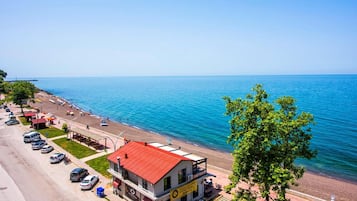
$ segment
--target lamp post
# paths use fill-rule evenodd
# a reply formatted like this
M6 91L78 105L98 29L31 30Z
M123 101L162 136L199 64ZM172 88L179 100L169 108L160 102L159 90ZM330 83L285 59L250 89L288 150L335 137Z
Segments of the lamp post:
M104 137L105 139L105 152L106 150L106 140L108 139L112 142L114 150L114 153L117 149L116 146L118 142L121 137L125 132L126 131L122 131L118 136L119 137L115 137L116 139L115 143L112 138L108 136Z

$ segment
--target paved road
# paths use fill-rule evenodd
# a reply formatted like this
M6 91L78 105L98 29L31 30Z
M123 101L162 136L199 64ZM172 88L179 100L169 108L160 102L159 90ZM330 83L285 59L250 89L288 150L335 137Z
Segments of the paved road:
M49 158L50 154L42 154L38 151L33 151L30 144L24 144L22 136L24 129L22 126L8 126L4 125L4 121L8 119L7 114L0 109L0 163L0 201L20 201L24 200L29 201L50 201L94 200L98 200L93 191L81 191L78 183L71 183L69 180L69 172L77 166L74 164L65 165L63 162L58 164L49 164Z

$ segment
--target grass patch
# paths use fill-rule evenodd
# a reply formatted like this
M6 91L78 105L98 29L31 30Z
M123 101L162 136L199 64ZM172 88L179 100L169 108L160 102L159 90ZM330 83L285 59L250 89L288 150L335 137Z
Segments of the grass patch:
M31 124L31 123L26 121L28 120L24 117L20 116L21 117L18 117L21 123L26 126Z
M95 170L101 174L105 177L107 178L111 178L111 174L107 171L109 168L109 163L107 159L107 158L109 154L103 156L87 161L86 164L87 164Z
M54 142L61 147L74 156L79 159L82 158L90 156L97 153L97 152L91 149L76 142L71 140L67 140L67 138L60 138L52 141Z
M37 131L39 132L44 136L46 137L47 135L47 138L52 138L54 137L66 135L66 133L64 131L54 127L48 127L50 128L41 129Z

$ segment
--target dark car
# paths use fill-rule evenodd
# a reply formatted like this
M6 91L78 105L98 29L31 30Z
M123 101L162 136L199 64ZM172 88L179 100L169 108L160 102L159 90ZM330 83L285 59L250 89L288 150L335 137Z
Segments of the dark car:
M5 110L6 112L10 112L12 111L8 108L6 108Z
M75 168L75 170L74 168L70 174L70 180L73 182L78 182L83 180L83 178L85 178L88 174L89 176L88 170L84 168Z
M21 123L17 120L15 119L11 119L5 122L5 124L9 126L11 125L15 125Z

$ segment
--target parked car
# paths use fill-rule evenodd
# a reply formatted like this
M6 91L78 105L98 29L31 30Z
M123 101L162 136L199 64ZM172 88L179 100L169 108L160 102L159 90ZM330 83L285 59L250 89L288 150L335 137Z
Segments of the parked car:
M101 119L100 126L108 126L108 124L106 120L105 119Z
M5 110L6 112L10 112L12 111L8 108L6 108Z
M99 180L98 176L94 175L89 175L85 177L80 184L81 189L84 190L88 190L92 189Z
M15 125L21 123L17 120L15 119L11 119L5 122L5 124L9 126L11 125Z
M22 134L24 136L27 134L34 132L37 132L34 130L29 130L31 131L27 131Z
M26 143L35 142L41 140L40 134L38 132L34 131L29 133L28 133L23 136L24 138L24 142Z
M50 145L46 145L41 148L41 153L46 154L44 153L49 153L54 150L53 146Z
M51 164L55 163L59 163L60 162L65 158L65 154L61 153L56 153L51 156L50 157L50 162Z
M43 146L47 145L46 141L42 140L38 140L40 141L33 142L32 145L32 149L35 150L39 150L43 148Z
M70 174L70 179L73 183L74 182L82 181L83 179L84 178L89 175L89 173L87 169L83 168L76 168L72 170Z

